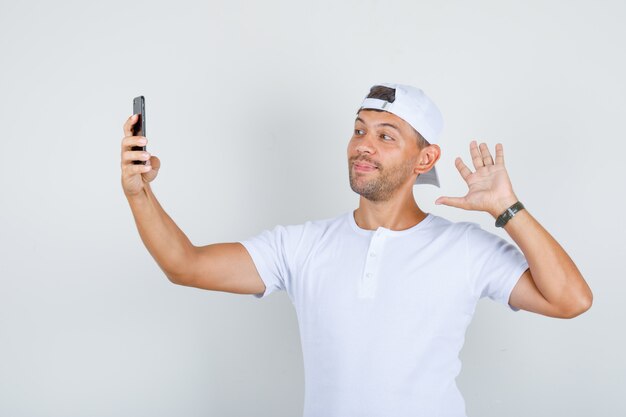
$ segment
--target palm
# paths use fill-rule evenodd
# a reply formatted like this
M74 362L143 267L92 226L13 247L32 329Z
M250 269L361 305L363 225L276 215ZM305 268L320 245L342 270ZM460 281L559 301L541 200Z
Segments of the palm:
M470 144L470 152L475 170L473 173L463 162L461 158L456 159L455 166L468 185L468 193L463 197L441 197L435 202L469 210L486 211L493 214L498 212L512 200L516 200L508 174L504 165L504 159L502 145L496 145L496 159L494 163L486 144L481 144L480 149L474 140Z

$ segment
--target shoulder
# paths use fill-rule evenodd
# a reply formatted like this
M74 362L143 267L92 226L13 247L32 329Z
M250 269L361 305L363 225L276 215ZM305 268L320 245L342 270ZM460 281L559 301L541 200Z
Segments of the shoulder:
M326 218L318 219L308 220L302 223L295 223L283 224L275 226L275 228L287 229L294 230L323 230L335 227L345 222L347 218L347 213L343 213L341 214L330 218Z
M443 217L431 213L428 215L432 218L427 227L436 235L462 235L474 230L478 229L482 230L480 225L474 222L462 221L452 221Z
M511 246L512 244L507 237L502 237L494 230L485 229L481 224L475 222L465 221L454 222L435 215L435 225L439 228L438 232L442 235L453 236L459 238L463 237L467 245L470 252L484 251L488 248L498 249Z
M495 231L486 230L479 223L467 221L461 221L455 222L439 216L434 216L433 227L437 228L438 232L442 234L447 233L451 235L464 235L468 240L469 245L480 243L497 243L508 242L505 238L500 237Z
M333 234L339 231L344 231L347 223L347 212L334 217L311 220L298 224L282 224L274 226L270 233L276 236L282 237L285 243L296 244L304 240L311 241L326 235Z
M467 221L461 221L455 222L435 215L429 226L432 230L432 243L438 242L438 247L445 248L448 252L454 247L463 250L473 258L487 256L490 254L507 252L513 250L513 246L505 239L493 232L485 229L478 223Z

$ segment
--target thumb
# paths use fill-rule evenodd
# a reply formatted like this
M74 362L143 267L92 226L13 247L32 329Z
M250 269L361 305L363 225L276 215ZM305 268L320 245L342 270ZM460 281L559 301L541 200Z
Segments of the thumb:
M450 206L458 208L462 208L464 205L465 199L462 197L449 197L443 196L438 198L435 202L436 206L441 204Z
M151 166L151 170L142 174L143 179L147 182L151 182L155 179L158 174L158 171L161 165L159 158L155 156L151 156L150 160L149 161L148 160L146 165Z
M157 170L160 168L161 164L160 160L159 158L155 156L151 156L150 161L149 160L151 167L152 165L153 170Z

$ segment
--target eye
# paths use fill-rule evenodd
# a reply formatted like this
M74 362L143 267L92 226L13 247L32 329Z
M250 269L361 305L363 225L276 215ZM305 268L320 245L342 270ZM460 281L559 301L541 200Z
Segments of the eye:
M363 134L363 130L359 129L355 129L354 132L355 135L361 135Z
M395 139L387 135L383 134L381 134L381 138L382 138L387 141L394 141Z

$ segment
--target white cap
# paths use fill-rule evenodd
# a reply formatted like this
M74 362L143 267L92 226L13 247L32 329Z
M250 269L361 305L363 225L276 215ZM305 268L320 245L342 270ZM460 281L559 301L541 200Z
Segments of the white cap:
M399 117L408 123L418 132L431 144L438 143L439 137L443 128L443 119L441 113L433 101L428 98L421 89L407 85L387 83L381 83L371 87L383 86L393 90L389 101L376 98L369 98L367 95L359 109L375 109L387 111ZM429 184L440 187L438 176L434 165L429 172L418 175L414 184Z

